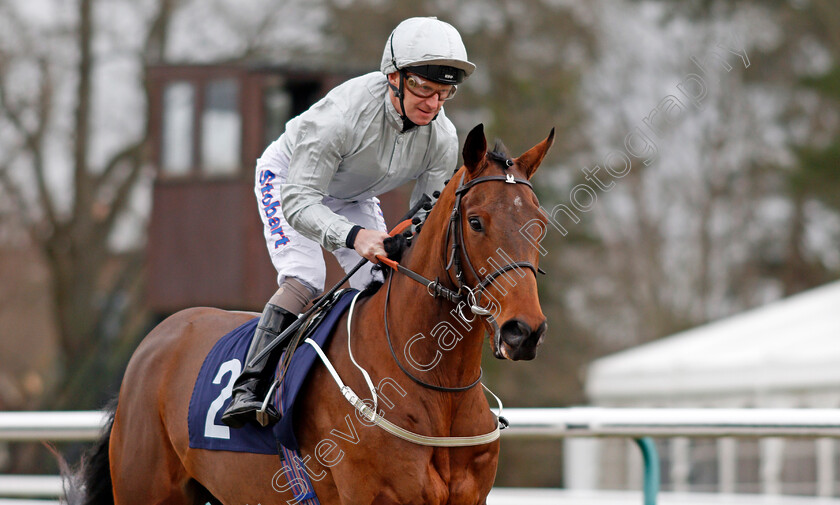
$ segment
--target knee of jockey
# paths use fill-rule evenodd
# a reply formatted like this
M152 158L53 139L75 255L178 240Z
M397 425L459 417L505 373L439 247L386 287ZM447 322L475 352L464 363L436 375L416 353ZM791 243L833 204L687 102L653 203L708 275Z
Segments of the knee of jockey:
M300 314L304 308L316 295L316 290L293 277L286 277L268 303L275 305L284 309L293 314Z

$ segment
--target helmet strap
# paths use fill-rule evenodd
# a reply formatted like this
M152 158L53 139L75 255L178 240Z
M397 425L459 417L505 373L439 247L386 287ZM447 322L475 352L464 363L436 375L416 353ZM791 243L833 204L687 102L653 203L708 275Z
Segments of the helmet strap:
M400 117L403 121L403 126L402 131L405 132L417 126L415 123L408 118L405 112L404 99L405 92L404 87L405 74L404 70L400 69L398 71L400 77L399 84L399 88L394 87L389 81L389 85L393 89L395 94L399 100L400 106Z
M404 98L404 83L406 76L404 70L399 68L396 61L393 45L393 39L396 29L395 29L389 38L392 64L399 74L399 86L398 88L389 82L387 83L398 99L400 104L400 111L398 111L403 122L402 132L405 132L413 128L419 126L409 119L405 113ZM437 114L432 120L433 121L437 118Z

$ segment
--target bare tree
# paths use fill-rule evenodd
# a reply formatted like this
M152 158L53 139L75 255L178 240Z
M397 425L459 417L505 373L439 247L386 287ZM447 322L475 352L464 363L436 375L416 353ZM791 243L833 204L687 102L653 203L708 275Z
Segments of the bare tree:
M597 191L597 204L580 224L600 244L579 268L588 281L569 286L582 326L593 329L615 349L664 336L831 280L832 275L806 237L815 232L824 234L832 212L825 209L822 220L814 218L819 196L817 185L826 194L830 177L812 179L810 193L795 180L817 165L799 157L797 145L832 135L831 106L803 86L801 69L791 68L814 55L802 54L805 40L814 41L814 31L803 27L802 18L816 13L821 3L797 13L787 3L737 2L709 2L700 8L694 3L609 2L598 17L599 54L594 65L584 75L581 97L588 112L584 126L594 150L577 168L579 176L569 186L584 182ZM633 167L619 177L610 176L605 157L614 152L630 153ZM600 165L600 183L581 171ZM627 145L628 134L639 151L635 155Z
M162 61L167 46L167 27L178 0L156 0L146 21L144 40L133 52L141 73L141 91L146 107L136 134L119 145L100 161L94 159L95 77L99 58L108 57L93 47L107 25L96 18L96 0L81 0L59 14L68 21L55 23L46 34L41 27L33 27L12 4L0 4L0 8L16 32L0 49L0 108L6 133L0 166L0 190L10 198L34 246L43 253L52 275L51 293L56 313L63 362L56 378L58 396L47 395L50 407L66 407L95 402L91 386L114 359L123 360L116 342L137 328L122 325L141 306L137 301L143 250L116 253L109 242L130 204L132 193L147 167L147 146L149 90L144 74L146 64ZM52 184L63 172L55 152L69 154L69 185Z
M319 34L327 18L318 0L291 0L280 5L268 0L233 1L229 0L103 0L47 1L32 7L10 0L0 0L0 198L0 220L20 225L51 271L51 294L59 334L61 363L51 382L60 386L45 392L49 407L94 405L105 389L102 383L119 371L148 323L142 303L143 227L147 217L135 203L148 197L148 187L155 174L149 158L150 85L145 72L150 65L171 62L239 61L245 58L260 58L282 63L297 55L311 57L324 51ZM129 232L138 238L128 246L117 244ZM133 230L127 230L127 216L133 217Z

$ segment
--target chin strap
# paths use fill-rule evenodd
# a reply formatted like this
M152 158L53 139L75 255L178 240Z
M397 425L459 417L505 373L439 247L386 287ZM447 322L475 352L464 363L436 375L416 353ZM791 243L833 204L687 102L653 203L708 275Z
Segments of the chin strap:
M410 129L418 126L406 116L404 102L404 84L405 72L397 66L393 45L393 39L395 31L394 30L389 38L391 54L391 63L398 72L400 77L399 89L388 81L389 86L399 100L400 106L400 111L398 111L403 122L402 132L408 131Z
M405 113L404 98L404 82L405 74L403 70L398 70L399 76L399 88L395 86L388 80L388 85L398 99L400 104L400 110L398 111L403 122L402 131L403 133L413 128L419 126L409 119Z

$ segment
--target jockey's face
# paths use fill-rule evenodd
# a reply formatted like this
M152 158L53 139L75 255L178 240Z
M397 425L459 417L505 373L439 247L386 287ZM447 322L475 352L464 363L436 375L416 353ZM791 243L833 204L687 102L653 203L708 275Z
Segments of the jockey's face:
M405 108L404 115L406 116L417 125L428 125L440 111L443 105L444 101L441 96L448 96L450 88L454 86L441 84L426 80L424 80L424 86L432 88L436 92L425 98L419 96L411 91L407 85L403 85L404 93L404 98L403 103ZM399 90L400 84L400 77L398 72L394 72L388 75L389 82ZM390 99L396 111L401 112L400 101L395 95L393 89L390 89Z

